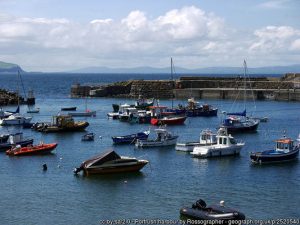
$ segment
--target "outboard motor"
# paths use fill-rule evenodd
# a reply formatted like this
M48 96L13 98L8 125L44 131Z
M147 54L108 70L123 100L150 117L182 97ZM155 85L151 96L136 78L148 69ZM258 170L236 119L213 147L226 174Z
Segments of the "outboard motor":
M196 200L196 203L192 205L192 208L197 209L205 209L206 207L207 206L205 201L201 199L200 198L197 202Z
M83 167L81 166L77 168L74 168L73 173L74 171L75 176L76 175L81 171L83 170Z

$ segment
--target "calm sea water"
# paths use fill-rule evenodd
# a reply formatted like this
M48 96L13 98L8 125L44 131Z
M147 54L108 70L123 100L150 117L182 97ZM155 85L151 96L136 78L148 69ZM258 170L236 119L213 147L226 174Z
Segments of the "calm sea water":
M149 125L129 124L107 119L106 114L112 110L111 103L132 103L130 99L97 98L88 100L88 107L93 110L97 110L97 117L84 119L91 123L87 130L96 134L95 142L81 142L81 136L85 133L45 134L14 127L0 127L0 133L23 131L25 136L33 137L36 143L42 140L46 142L58 142L58 147L52 155L9 158L4 153L0 154L0 218L1 224L100 224L101 219L179 219L179 209L185 205L190 205L200 197L208 203L217 203L222 199L229 206L239 209L246 214L247 218L258 219L300 218L300 161L295 161L290 163L264 166L252 166L249 159L249 152L270 149L274 146L274 139L281 137L284 131L293 138L297 138L300 131L300 103L292 102L278 102L270 101L256 102L256 116L269 116L269 123L261 123L257 133L249 134L237 134L235 137L246 142L240 156L211 159L195 159L187 154L176 152L173 147L168 148L136 149L132 146L113 146L111 136L127 134L149 129ZM22 76L27 91L30 87L35 91L37 106L41 109L40 114L34 115L33 121L51 121L51 116L58 113L62 106L75 106L83 110L85 106L85 99L69 99L70 85L76 82L85 83L106 83L118 80L135 79L169 79L168 75L110 75L34 74ZM73 168L79 166L82 161L108 149L115 149L120 155L133 156L151 161L140 173L128 175L92 176L73 176ZM216 130L221 120L221 116L213 118L188 118L184 126L168 127L174 133L180 135L179 141L197 140L202 129L208 128ZM16 89L17 77L5 75L0 77L0 88ZM233 101L209 100L201 100L217 106L221 112L232 109ZM42 166L45 162L48 166L48 172L42 172ZM171 101L160 101L164 105L171 106ZM252 111L254 103L248 102L248 106ZM28 107L22 106L21 111L25 112ZM179 99L175 104L185 103Z

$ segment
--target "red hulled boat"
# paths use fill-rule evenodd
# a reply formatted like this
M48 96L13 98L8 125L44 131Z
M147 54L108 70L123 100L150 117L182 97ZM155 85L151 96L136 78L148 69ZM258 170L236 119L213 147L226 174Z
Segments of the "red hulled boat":
M52 143L48 144L42 144L31 146L24 147L16 146L16 147L6 151L6 154L11 156L28 155L45 154L49 153L57 147L57 143Z
M187 117L183 116L178 116L174 117L170 117L156 118L152 118L151 120L151 124L154 125L180 125L184 124L185 121Z

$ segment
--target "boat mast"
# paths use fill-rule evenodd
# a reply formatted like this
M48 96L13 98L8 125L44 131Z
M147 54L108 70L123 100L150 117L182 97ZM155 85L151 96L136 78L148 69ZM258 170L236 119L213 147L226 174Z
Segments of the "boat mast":
M244 110L246 110L246 75L247 65L245 59L244 60L244 64L243 62L244 66Z
M173 108L173 103L174 105L173 100L173 88L174 90L173 84L174 80L173 79L173 60L171 56L171 73L172 87L172 110Z

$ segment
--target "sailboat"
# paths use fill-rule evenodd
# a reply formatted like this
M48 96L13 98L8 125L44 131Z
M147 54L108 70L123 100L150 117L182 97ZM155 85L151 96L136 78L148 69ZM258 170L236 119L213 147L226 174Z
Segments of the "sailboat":
M251 132L256 131L260 122L260 120L258 119L247 117L246 104L246 81L247 65L245 59L244 62L244 110L241 112L239 112L227 113L227 117L223 120L221 127L226 128L229 133L234 132Z
M87 109L87 97L85 100L85 111L81 112L69 112L68 114L69 116L78 117L92 117L96 116L96 111L91 111Z
M173 106L174 100L172 95L172 107L171 109L167 109L166 108L165 113L161 113L152 118L151 119L151 124L154 125L183 125L187 117L185 116L176 116L179 114L185 114L185 109L178 109L174 109ZM173 59L171 57L171 79L173 82L173 67L174 67L173 63ZM155 107L151 107L149 108L155 109ZM178 112L181 111L181 113Z

